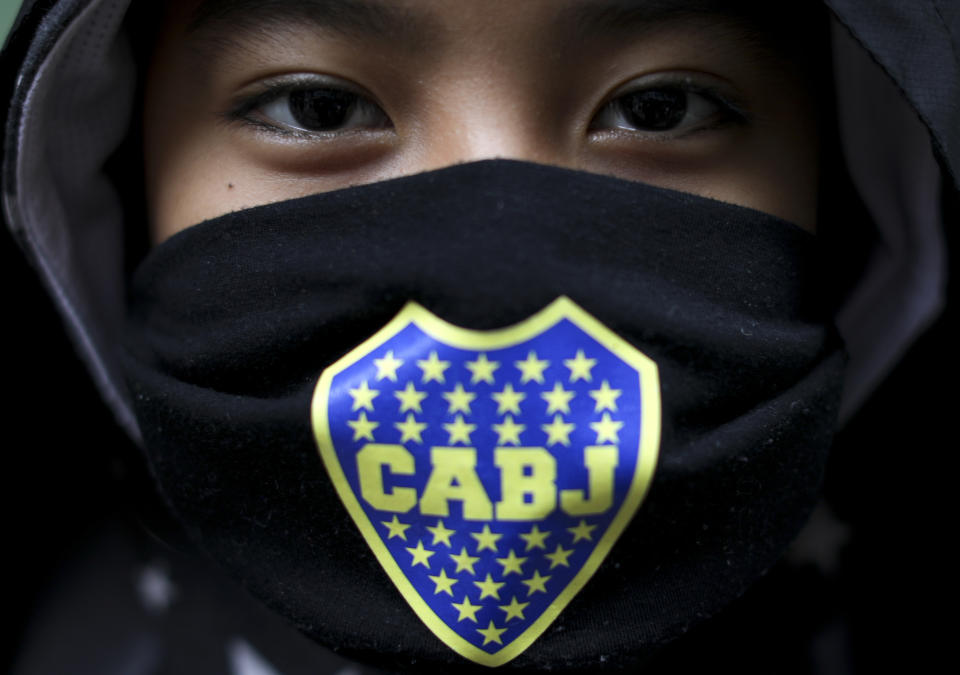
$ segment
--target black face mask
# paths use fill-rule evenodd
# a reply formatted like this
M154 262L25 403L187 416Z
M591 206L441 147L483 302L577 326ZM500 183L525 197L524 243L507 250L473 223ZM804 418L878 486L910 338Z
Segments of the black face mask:
M150 462L167 502L202 548L236 574L251 591L313 638L347 653L392 667L482 663L510 668L587 668L602 660L617 667L645 657L736 597L776 559L802 524L815 499L834 425L844 358L829 323L815 237L773 216L707 199L603 176L511 161L487 161L240 211L191 227L156 248L135 274L130 301L127 371Z

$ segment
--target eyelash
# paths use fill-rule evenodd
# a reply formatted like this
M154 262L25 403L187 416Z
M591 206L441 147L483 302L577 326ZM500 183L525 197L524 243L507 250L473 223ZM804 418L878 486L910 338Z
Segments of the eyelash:
M731 125L749 123L751 118L747 110L730 96L724 94L717 88L695 82L688 76L655 76L632 81L615 92L593 115L589 129L597 133L624 133L658 138L664 140L677 139L701 132L719 129ZM613 117L617 115L624 117L637 112L636 106L643 108L644 101L634 100L634 110L629 110L628 98L633 96L648 97L647 104L679 96L683 99L682 117L668 128L656 130L631 128L615 124ZM706 119L696 122L687 122L685 129L681 127L692 109L701 108L700 113L705 114L702 109L708 105L714 110ZM605 126L598 123L606 118Z
M350 133L360 133L393 128L393 123L380 105L370 96L338 79L310 75L266 81L256 93L241 97L225 115L228 120L249 124L271 133L307 140L324 140ZM696 83L688 76L656 75L632 81L617 91L593 114L588 130L595 134L624 134L664 140L678 139L700 132L714 130L734 124L747 124L751 117L744 107L713 87ZM382 123L345 129L315 130L301 128L273 119L262 113L263 109L286 100L286 110L290 112L290 97L298 93L309 94L329 94L340 99L339 104L348 106L348 112L355 111L359 105L362 114L382 116ZM657 94L660 98L681 95L683 99L683 119L688 116L691 99L701 107L705 104L716 108L707 121L689 125L693 128L676 130L676 125L663 130L635 129L612 122L615 116L623 117L636 112L636 99L632 110L625 113L624 107L629 96ZM604 120L607 126L598 126L598 120Z
M287 100L287 109L290 107L289 97L299 93L308 94L320 92L340 97L342 104L344 98L353 98L350 107L359 106L368 114L372 112L382 115L386 124L368 127L364 130L392 128L392 122L380 106L370 96L347 85L344 81L309 76L267 81L262 84L260 90L251 95L241 96L225 116L230 121L249 124L275 134L313 140L342 135L344 131L335 129L328 131L301 129L275 120L269 121L268 116L256 113L270 105Z

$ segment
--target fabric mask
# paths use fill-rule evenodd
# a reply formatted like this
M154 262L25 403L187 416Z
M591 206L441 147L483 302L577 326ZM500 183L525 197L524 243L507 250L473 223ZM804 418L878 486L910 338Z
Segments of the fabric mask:
M835 421L844 356L830 326L815 236L773 216L708 199L604 176L494 159L231 213L183 231L153 250L134 275L130 299L127 369L148 457L165 500L196 541L257 596L318 642L387 667L499 666L504 669L619 667L646 657L736 597L779 556L803 522L815 499Z

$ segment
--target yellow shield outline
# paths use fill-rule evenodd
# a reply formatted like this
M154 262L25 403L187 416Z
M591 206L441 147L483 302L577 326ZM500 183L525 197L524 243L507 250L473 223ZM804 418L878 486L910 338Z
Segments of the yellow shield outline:
M661 429L661 407L658 369L655 362L609 329L566 296L560 296L539 312L516 324L504 328L482 331L459 327L445 321L412 300L385 326L323 371L315 388L311 404L311 423L322 461L341 500L383 569L418 617L436 637L458 654L478 664L493 667L505 664L526 650L551 624L594 574L638 509L649 489L658 460ZM578 573L543 613L524 633L495 653L488 653L465 640L438 617L409 581L392 556L349 485L334 448L327 414L330 388L335 376L375 350L409 325L414 324L433 339L459 349L481 351L508 348L524 342L546 331L566 318L638 372L643 403L641 410L639 456L627 495L610 525Z

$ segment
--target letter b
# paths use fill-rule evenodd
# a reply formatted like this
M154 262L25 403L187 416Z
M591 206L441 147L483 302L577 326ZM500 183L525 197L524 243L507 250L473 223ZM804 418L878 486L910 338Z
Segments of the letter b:
M521 447L513 448L501 447L495 449L494 462L501 471L501 500L496 505L496 516L498 520L541 520L547 517L556 507L556 461L546 449L537 447Z

